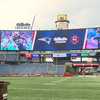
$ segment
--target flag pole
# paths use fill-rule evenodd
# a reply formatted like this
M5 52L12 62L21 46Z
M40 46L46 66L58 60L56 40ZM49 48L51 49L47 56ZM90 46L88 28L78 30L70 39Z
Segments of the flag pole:
M32 31L34 23L35 21L35 16L34 15L32 22L31 29Z

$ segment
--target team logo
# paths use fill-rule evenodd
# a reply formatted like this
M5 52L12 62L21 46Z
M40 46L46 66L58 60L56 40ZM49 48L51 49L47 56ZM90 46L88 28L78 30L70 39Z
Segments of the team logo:
M71 38L71 40L72 44L76 45L77 44L81 41L80 40L79 36L75 35L74 34Z
M50 44L52 39L48 37L42 37L44 38L40 38L37 40L47 43L49 45Z

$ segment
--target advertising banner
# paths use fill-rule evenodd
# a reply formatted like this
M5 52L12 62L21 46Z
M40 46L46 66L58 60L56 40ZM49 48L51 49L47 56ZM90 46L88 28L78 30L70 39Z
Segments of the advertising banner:
M40 56L39 54L32 54L32 59L36 59L41 57Z
M52 55L54 56L52 57L66 57L66 53L56 53Z
M82 55L79 53L71 53L71 57L80 57Z

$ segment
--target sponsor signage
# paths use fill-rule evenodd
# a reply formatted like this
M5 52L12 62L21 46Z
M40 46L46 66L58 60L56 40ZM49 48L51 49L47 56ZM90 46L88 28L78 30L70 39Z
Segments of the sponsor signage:
M71 57L71 54L69 52L67 55L66 53L66 57Z
M40 57L39 54L32 54L32 59L35 59Z
M53 57L67 57L66 54L67 53L61 53L63 54L57 53L59 54L53 54Z
M88 57L89 55L89 53L81 53L81 56L84 57Z
M80 57L82 55L79 53L71 53L71 57Z

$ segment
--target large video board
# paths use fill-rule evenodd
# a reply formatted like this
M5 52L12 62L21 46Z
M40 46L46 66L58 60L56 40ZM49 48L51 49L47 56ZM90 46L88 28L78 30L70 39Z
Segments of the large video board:
M34 46L34 50L41 51L41 50L44 51L49 51L64 50L78 50L82 49L83 44L84 40L85 33L85 29L74 29L70 30L62 30L61 32L61 30L45 31L37 31L37 34Z
M12 50L33 50L33 37L35 33L30 31L12 31L8 30L10 31L4 30L6 31L0 31L1 35L1 50L9 50L7 51Z
M33 51L52 51L69 50L85 50L90 49L88 50L95 49L100 49L100 28L84 28L82 29L76 29L60 30L48 30L32 31L24 31L6 30L1 30L0 33L0 50L17 51L15 50L24 51L28 50Z

